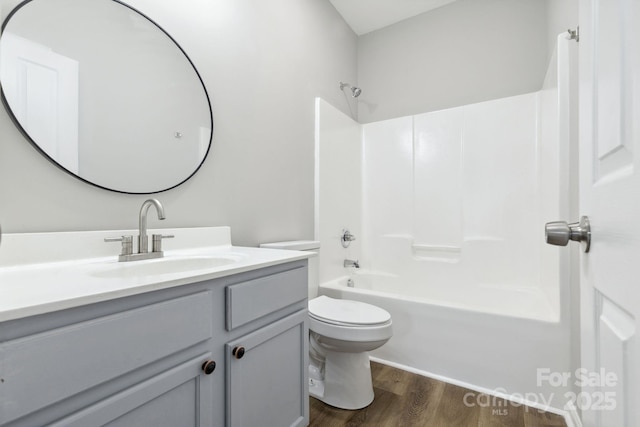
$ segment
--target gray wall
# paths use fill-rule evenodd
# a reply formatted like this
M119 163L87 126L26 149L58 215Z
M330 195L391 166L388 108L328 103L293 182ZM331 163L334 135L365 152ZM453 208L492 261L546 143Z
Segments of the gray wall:
M357 66L357 38L328 1L312 0L183 0L179 4L169 0L130 0L129 4L151 17L173 36L189 55L200 72L211 97L214 114L214 143L209 157L196 175L180 187L157 195L166 207L167 220L161 223L151 217L149 226L170 227L231 225L234 244L253 245L269 240L313 238L314 97L320 96L346 113L354 108L337 88L339 80L355 82ZM53 166L28 143L13 125L3 108L0 112L0 222L4 232L30 232L129 228L136 227L138 210L145 196L114 193L87 185ZM6 16L15 0L0 0L0 9Z
M357 114L356 103L337 90L337 81L348 81L364 88L358 103L361 123L418 113L536 90L540 87L556 34L576 22L577 0L462 0L357 39L327 0L217 0L184 0L178 8L169 0L132 0L128 2L159 23L180 43L197 66L212 98L215 124L213 150L200 171L186 184L156 196L165 204L168 217L162 227L231 225L235 244L253 245L268 240L311 238L313 234L313 163L314 97L319 96L346 113ZM114 193L92 187L62 172L37 153L14 127L5 111L0 108L0 222L5 232L25 232L127 228L136 227L139 205L147 197ZM18 0L0 0L0 8L3 18Z
M359 122L364 123L436 110L535 91L541 88L550 55L547 51L547 2L538 0L459 0L450 4L360 37L358 43L358 83L363 92L359 99Z

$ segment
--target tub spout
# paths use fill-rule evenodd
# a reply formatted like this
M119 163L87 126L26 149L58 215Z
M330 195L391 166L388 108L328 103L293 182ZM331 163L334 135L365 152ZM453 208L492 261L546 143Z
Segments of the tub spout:
M343 265L346 269L346 267L360 268L358 260L355 260L345 259Z

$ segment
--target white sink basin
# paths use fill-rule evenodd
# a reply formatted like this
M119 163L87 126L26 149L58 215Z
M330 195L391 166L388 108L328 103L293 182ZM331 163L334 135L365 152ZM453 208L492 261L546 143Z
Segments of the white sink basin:
M108 264L105 268L101 268L91 272L90 274L96 277L109 278L144 276L152 276L190 272L200 270L209 270L238 262L241 257L230 255L223 256L198 256L168 257L149 260L125 262L120 262L112 264Z

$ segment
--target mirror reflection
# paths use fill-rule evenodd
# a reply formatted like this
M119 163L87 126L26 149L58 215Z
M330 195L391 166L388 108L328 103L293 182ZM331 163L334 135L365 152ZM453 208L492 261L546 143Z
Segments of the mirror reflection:
M132 8L114 0L28 0L16 7L5 21L0 39L0 81L4 103L17 126L39 150L64 170L91 184L110 190L131 193L153 193L173 188L188 179L198 170L208 153L212 137L213 121L208 95L199 74L180 46L156 24Z

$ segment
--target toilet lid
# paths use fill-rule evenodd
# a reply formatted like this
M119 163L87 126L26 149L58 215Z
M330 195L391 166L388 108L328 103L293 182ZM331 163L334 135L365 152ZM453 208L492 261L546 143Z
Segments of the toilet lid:
M376 325L388 322L391 318L390 314L385 310L373 305L357 301L349 300L335 299L325 296L320 296L309 301L309 312L312 317L330 323L353 325Z

